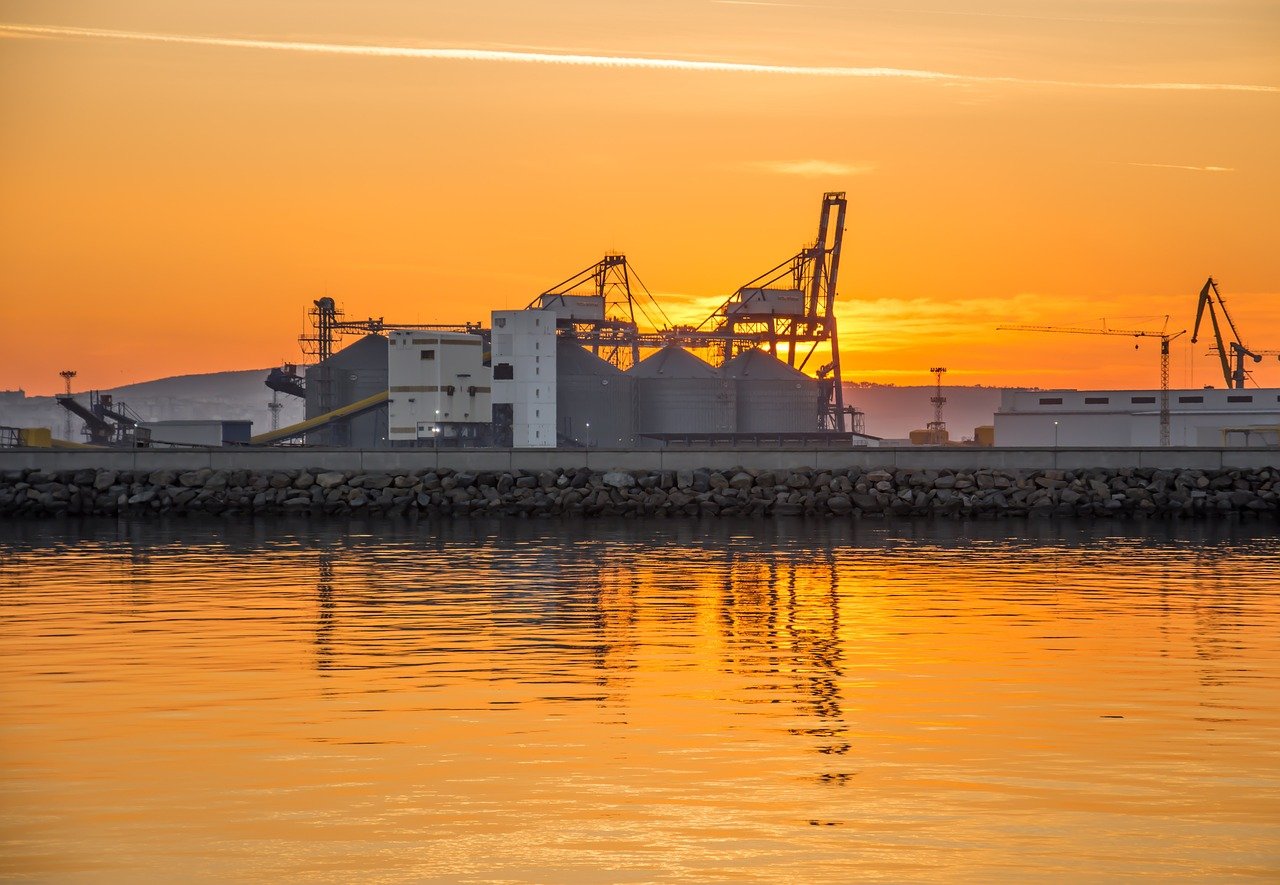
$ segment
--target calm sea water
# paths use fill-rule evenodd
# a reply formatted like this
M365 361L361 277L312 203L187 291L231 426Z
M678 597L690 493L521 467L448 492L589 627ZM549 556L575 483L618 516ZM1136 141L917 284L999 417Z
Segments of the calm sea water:
M281 519L238 526L199 521L0 524L0 873L36 881L271 880L358 882L782 881L1275 880L1280 873L1280 548L1273 525L1130 523L539 522L349 523Z

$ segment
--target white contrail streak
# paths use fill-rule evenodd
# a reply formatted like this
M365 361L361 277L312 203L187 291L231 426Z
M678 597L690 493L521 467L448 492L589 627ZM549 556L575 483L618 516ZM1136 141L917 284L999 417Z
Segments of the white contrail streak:
M275 50L320 54L391 58L493 62L701 72L764 74L832 78L899 79L964 84L1013 84L1054 87L1170 91L1215 91L1280 93L1280 86L1208 83L1122 83L1084 82L967 75L925 70L884 67L802 66L635 56L577 54L471 48L431 48L227 38L51 26L0 24L0 32L37 36L106 39L244 49Z
M1228 172L1232 172L1236 171L1233 167L1210 166L1202 166L1173 164L1129 162L1127 165L1138 167L1162 169L1209 172L1213 173Z

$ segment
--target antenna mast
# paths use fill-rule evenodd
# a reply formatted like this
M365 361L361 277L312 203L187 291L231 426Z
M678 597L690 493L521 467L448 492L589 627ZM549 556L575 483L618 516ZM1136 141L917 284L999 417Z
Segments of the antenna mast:
M73 370L64 370L58 373L63 378L65 387L65 394L68 399L72 396L72 379L78 375L77 371ZM66 415L64 429L64 439L70 440L72 433L72 414L68 411Z
M944 367L937 367L929 369L936 377L935 395L929 400L934 406L934 420L926 425L929 432L930 444L935 445L944 445L947 441L947 434L946 425L943 419L943 407L947 400L942 394L942 377L948 370Z

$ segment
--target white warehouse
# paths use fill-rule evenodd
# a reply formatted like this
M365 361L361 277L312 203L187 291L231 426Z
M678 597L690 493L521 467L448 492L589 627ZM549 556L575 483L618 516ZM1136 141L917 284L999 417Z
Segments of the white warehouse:
M557 443L557 372L556 311L536 308L532 310L496 311L492 312L492 351L493 403L511 405L512 443L514 447L555 447Z
M484 341L479 335L461 333L415 330L398 330L389 332L388 351L388 438L389 442L434 445L442 443L450 445L473 439L488 428L492 418L490 369L484 364Z
M1095 446L1100 447L1154 447L1160 445L1160 390L1005 390L994 418L996 446L1009 447ZM1280 446L1280 389L1217 389L1169 390L1170 444L1176 446L1212 447L1223 446Z

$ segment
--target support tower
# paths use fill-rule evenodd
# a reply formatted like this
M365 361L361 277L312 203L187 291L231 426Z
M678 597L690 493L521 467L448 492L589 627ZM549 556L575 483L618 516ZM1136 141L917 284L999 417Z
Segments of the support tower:
M64 381L65 391L65 396L70 399L72 395L72 379L78 375L77 371L73 370L63 370L59 374ZM72 435L72 413L68 411L65 418L64 435L64 439L70 440Z
M944 367L936 367L929 370L936 376L935 394L930 400L934 407L934 420L926 424L929 432L930 445L942 445L949 441L945 422L943 418L943 407L947 401L946 397L942 395L942 377L948 370Z

